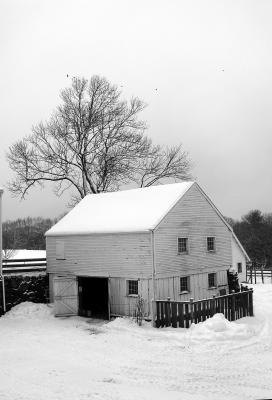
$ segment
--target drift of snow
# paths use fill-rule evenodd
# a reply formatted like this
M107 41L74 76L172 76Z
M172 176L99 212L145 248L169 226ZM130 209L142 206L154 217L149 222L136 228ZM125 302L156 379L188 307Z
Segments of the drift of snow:
M52 400L89 400L166 400L227 400L271 398L272 388L272 284L254 285L254 318L247 317L234 322L228 322L220 313L202 323L193 326L189 329L162 328L157 330L146 321L141 328L128 318L118 318L110 322L94 320L80 317L58 318L53 317L51 306L39 304L23 303L15 307L0 319L1 340L0 345L1 366L0 373L0 400Z
M23 302L13 307L3 318L8 319L15 319L19 318L26 319L26 318L31 319L44 319L53 318L53 309L52 305L48 305L44 304L28 302Z
M204 341L209 342L231 340L243 340L251 338L255 333L253 329L249 327L245 323L241 324L231 322L226 319L223 314L216 314L211 318L204 322L197 324L192 324L191 328L190 328L192 340L199 341Z
M55 225L47 231L46 236L51 236L71 234L103 233L120 232L138 232L147 231L154 228L179 199L187 192L194 182L181 182L181 183L162 185L105 193L88 195Z

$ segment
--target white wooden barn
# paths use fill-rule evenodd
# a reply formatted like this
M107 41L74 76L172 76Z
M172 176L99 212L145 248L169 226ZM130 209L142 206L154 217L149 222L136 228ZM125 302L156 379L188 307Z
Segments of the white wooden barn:
M138 296L143 297L145 304L145 317L151 316L151 300L170 298L174 300L202 299L217 294L224 294L227 290L227 270L232 266L242 268L242 275L245 271L245 264L249 259L245 251L222 215L196 182L184 182L102 194L88 195L73 209L46 233L47 268L50 275L50 295L55 304L56 315L77 315L100 317L109 317L109 315L133 315Z

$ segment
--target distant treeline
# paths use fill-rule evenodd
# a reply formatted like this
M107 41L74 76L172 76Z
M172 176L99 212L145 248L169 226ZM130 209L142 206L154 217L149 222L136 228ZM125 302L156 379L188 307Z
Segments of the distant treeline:
M258 210L252 210L238 221L231 218L225 217L228 222L232 227L235 233L247 252L252 261L261 264L266 267L272 267L272 213L264 214ZM54 219L45 218L30 218L18 219L14 221L7 221L3 223L3 249L45 249L45 240L44 233L62 217Z
M252 261L262 265L265 267L272 267L272 213L263 214L260 210L253 210L242 217L240 221L236 221L230 218L225 218L232 227L236 235L247 252Z
M29 218L18 219L13 221L8 220L4 222L2 227L3 233L3 249L22 249L37 250L41 250L45 249L45 240L44 233L57 221L52 219L47 218L45 219L40 217L36 218Z

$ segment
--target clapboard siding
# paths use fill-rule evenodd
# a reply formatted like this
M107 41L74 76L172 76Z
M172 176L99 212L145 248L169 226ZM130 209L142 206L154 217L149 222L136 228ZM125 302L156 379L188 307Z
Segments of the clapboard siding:
M190 273L190 274L212 270L218 268L228 269L232 263L231 246L231 233L225 224L214 209L200 191L196 185L193 185L183 197L172 209L161 222L155 231L156 275L159 277ZM177 247L177 237L188 237L189 246L189 250L188 254L178 254ZM207 236L214 236L216 243L216 250L213 254L206 251L206 240Z
M136 307L137 297L129 296L127 294L127 280L123 278L109 278L110 286L110 293L111 315L121 315L134 316ZM139 279L138 284L139 294L144 300L144 317L151 317L151 291L152 283L151 279Z
M180 293L180 277L182 276L177 276L165 278L160 278L156 280L156 298L162 300L169 298L175 301L187 301L191 298L198 300L212 297L214 295L218 295L220 289L227 288L227 270L213 270L209 272L216 272L217 287L212 289L208 289L208 273L188 274L190 281L189 285L190 289L189 293L183 294Z
M73 273L77 275L109 277L119 277L130 278L151 277L152 273L151 238L150 233L130 233L126 234L85 235L75 235L59 237L56 238L51 236L46 238L47 256L47 272L52 273L56 272ZM56 242L60 240L64 242L64 260L56 260Z

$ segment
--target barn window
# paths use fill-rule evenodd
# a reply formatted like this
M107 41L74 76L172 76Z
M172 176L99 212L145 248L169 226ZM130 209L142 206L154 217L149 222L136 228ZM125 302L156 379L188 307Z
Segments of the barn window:
M215 237L207 237L207 251L210 252L214 252L215 250Z
M188 251L188 238L186 237L179 237L178 240L178 253L187 253Z
M63 240L56 240L56 258L57 260L61 260L65 259L64 242Z
M238 273L242 273L242 264L243 263L239 262L237 264L237 269Z
M209 288L213 288L216 287L216 273L209 273L208 276L208 286Z
M138 295L138 280L129 280L127 281L128 287L128 291L127 289L128 295Z
M190 291L189 279L188 275L187 277L181 277L180 280L180 292L182 293L186 292L186 293Z

